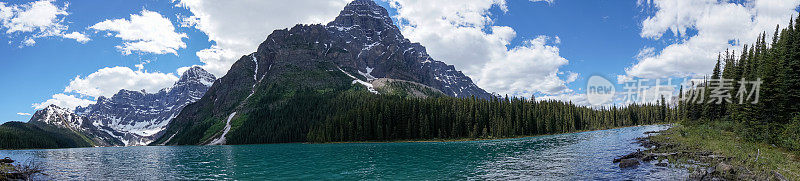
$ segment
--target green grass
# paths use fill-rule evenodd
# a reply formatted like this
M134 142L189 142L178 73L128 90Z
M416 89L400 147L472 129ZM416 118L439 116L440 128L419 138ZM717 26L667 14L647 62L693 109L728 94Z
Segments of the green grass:
M671 158L670 161L676 161L685 163L689 160L698 161L706 165L714 166L720 162L724 162L731 165L744 167L756 175L761 176L767 176L771 175L772 171L776 171L791 180L800 180L800 159L798 159L796 152L792 152L772 145L747 141L732 131L736 126L730 122L721 121L701 124L683 125L679 124L659 135L651 137L652 141L674 145L673 147L664 147L656 149L655 152L669 153L674 152L692 153L711 152L715 155L723 156L727 158L710 159L706 157L696 156L691 156L695 154L683 154L679 156Z
M208 122L213 122L215 123L205 131L202 138L199 140L205 141L210 139L222 130L223 130L227 123L227 120L218 121L214 122L215 118L209 118L205 121Z

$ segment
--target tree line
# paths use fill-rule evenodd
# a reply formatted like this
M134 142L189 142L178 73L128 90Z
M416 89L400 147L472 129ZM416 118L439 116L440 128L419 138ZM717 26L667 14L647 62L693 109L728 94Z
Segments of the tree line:
M617 127L661 123L678 119L677 110L669 107L663 99L657 104L636 104L625 107L614 107L597 109L576 105L570 102L548 100L536 101L534 97L530 99L510 97L486 99L443 97L421 99L369 94L362 91L343 94L332 101L330 106L332 113L311 127L307 135L307 141L314 142L371 141L394 140L455 139L464 138L500 138L563 133L587 130L607 129Z
M681 100L678 106L679 118L684 120L688 123L703 123L709 121L726 121L735 124L734 130L748 140L777 145L794 150L800 150L800 105L800 45L800 17L790 21L789 26L785 28L777 26L769 43L766 38L767 32L760 33L754 44L744 45L742 50L738 54L734 51L727 51L719 55L716 65L710 78L694 87L687 88L685 93L682 87L680 93ZM732 99L720 102L710 101L709 93L720 80L727 81L731 84L729 92ZM739 80L759 81L759 84L744 84ZM705 92L705 94L695 94L698 92Z

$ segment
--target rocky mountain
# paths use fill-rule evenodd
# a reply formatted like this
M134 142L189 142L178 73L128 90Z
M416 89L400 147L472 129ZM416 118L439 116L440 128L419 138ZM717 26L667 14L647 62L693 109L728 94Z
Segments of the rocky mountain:
M50 105L43 109L35 112L28 123L43 124L51 125L56 127L63 128L79 132L83 131L87 129L84 125L86 122L85 118L74 113L68 109L59 107L55 105Z
M41 110L38 110L27 123L19 122L9 122L0 126L0 148L11 148L15 149L30 148L60 148L117 145L121 143L106 133L100 131L93 125L83 117L74 113L70 110L53 105L51 105Z
M161 135L167 124L187 105L200 99L217 78L200 67L195 66L187 70L172 87L163 89L155 93L148 93L143 90L139 91L121 90L110 98L99 97L96 103L85 107L76 108L77 115L83 116L91 126L95 126L97 130L107 133L120 142L125 146L135 146L146 145Z
M443 62L434 60L427 54L426 48L418 43L413 43L404 37L395 25L386 10L371 0L356 0L347 5L334 20L323 27L329 35L329 40L327 46L341 48L347 52L333 60L341 67L352 69L370 81L376 78L389 78L417 82L440 90L449 96L458 97L466 97L475 96L479 98L489 98L491 95L474 84L472 80L454 67ZM264 43L268 44L273 43L268 40Z
M297 25L293 28L273 31L254 53L243 56L233 64L228 73L213 84L204 97L195 104L189 105L170 123L165 134L152 144L242 144L304 141L309 127L325 110L314 110L314 105L330 103L325 97L342 96L336 93L354 90L354 85L376 94L381 94L374 84L383 85L393 85L406 84L397 89L388 90L415 90L409 94L428 98L424 93L461 97L489 98L493 96L475 85L471 79L450 65L432 59L421 44L409 42L393 23L386 10L370 0L355 0L346 6L335 20L325 25ZM309 114L289 114L297 111Z

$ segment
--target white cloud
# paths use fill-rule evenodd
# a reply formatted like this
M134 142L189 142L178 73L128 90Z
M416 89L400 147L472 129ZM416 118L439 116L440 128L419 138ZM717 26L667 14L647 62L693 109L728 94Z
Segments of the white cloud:
M179 79L174 73L151 73L146 71L140 70L135 71L127 67L111 67L101 69L85 77L77 76L69 84L63 92L70 93L77 93L86 96L90 96L96 98L100 96L110 97L121 89L132 90L144 90L148 92L156 92L172 85Z
M192 68L192 66L189 66L185 67L181 67L176 70L176 71L178 75L182 75L188 70L191 68Z
M110 97L117 93L122 89L135 91L144 90L147 92L156 92L173 85L180 78L172 73L160 73L158 72L152 73L142 69L144 65L150 61L145 61L137 65L138 70L133 70L127 67L109 67L101 69L84 77L76 76L64 90L64 92L53 95L52 98L40 103L35 103L31 106L35 109L42 109L50 105L56 105L63 108L73 109L79 106L86 106L94 103L97 98L101 96Z
M8 5L4 2L0 2L0 30L5 29L5 33L11 35L21 35L23 40L23 46L32 46L37 42L33 39L49 37L60 37L70 39L74 39L83 44L91 39L78 32L72 32L68 34L65 31L69 28L65 23L65 17L70 14L66 11L69 5L67 2L62 6L58 6L49 0L41 0L23 4Z
M28 38L24 40L23 43L24 46L31 46L35 45L36 41L35 40L31 38Z
M90 104L94 103L94 101L78 98L72 95L60 94L54 94L51 99L46 100L45 102L39 103L35 103L31 106L35 109L40 110L38 109L43 109L50 105L55 105L64 108L70 109L74 109L79 106L87 106Z
M20 112L16 113L17 115L22 116L28 116L32 115L29 113L25 113Z
M67 5L60 7L56 6L49 1L37 1L26 4L18 5L14 5L7 7L4 5L0 5L0 9L2 9L3 13L3 26L7 28L6 33L23 32L30 32L37 31L43 34L56 34L66 29L59 17L69 15L66 11Z
M241 56L245 55L246 50L242 50L236 51L230 48L223 48L219 46L215 45L210 48L201 50L195 53L198 58L199 57L200 61L204 63L203 68L216 76L221 77L225 75L230 68L233 63ZM252 50L255 51L255 48Z
M800 0L750 0L739 4L727 1L707 0L688 1L678 0L654 0L652 1L639 1L640 6L653 6L656 10L655 14L642 21L642 30L640 34L643 38L658 40L665 37L672 37L676 39L673 43L659 51L646 47L642 49L637 57L638 62L625 70L627 75L648 78L655 78L671 76L685 76L709 74L716 62L716 54L729 49L740 51L743 44L752 44L759 33L766 32L770 40L776 25L787 26L790 17L796 13L795 9L800 5ZM688 30L694 30L698 33L691 36L687 35ZM732 41L739 43L734 45L728 43Z
M178 5L190 10L192 16L182 18L181 26L193 26L208 35L209 41L213 41L215 45L207 49L199 51L197 55L204 64L203 68L219 77L223 76L234 62L242 56L255 51L257 47L273 30L289 28L297 24L327 23L333 19L350 0L334 0L330 1L308 0L278 1L260 1L254 0L232 3L225 1L201 0L181 0Z
M553 0L528 0L531 2L545 2L549 4L551 4L555 1Z
M122 53L128 55L135 52L161 54L165 54L169 53L177 55L177 49L186 48L186 44L181 39L189 37L184 33L178 33L170 20L158 13L152 11L144 10L137 14L131 14L129 20L123 19L105 20L94 25L89 28L94 30L116 32L114 36L123 40L123 44L116 46Z
M425 46L432 57L437 60L452 64L469 76L481 87L488 91L519 96L529 96L533 93L539 92L549 94L558 94L572 91L564 85L576 79L578 74L570 74L566 79L559 77L560 67L567 64L568 60L560 56L557 46L547 44L550 37L540 36L516 47L509 47L510 41L517 35L513 28L505 26L494 26L489 10L494 7L507 12L505 0L481 1L426 1L404 0L390 0L390 5L397 10L400 27L404 35L412 41L419 42ZM551 41L555 44L560 43L560 38L556 37Z
M81 33L77 32L71 32L73 33L65 34L63 36L64 38L73 39L81 43L85 43L92 39L89 38L85 35Z
M559 67L567 64L569 62L559 55L557 47L546 45L547 37L541 36L533 40L527 41L526 45L514 48L505 52L504 56L492 59L484 64L479 75L477 76L476 83L485 89L501 93L522 96L530 95L536 92L540 92L550 94L564 93L569 91L565 84L575 80L579 74L571 73L566 80L562 80L558 75Z

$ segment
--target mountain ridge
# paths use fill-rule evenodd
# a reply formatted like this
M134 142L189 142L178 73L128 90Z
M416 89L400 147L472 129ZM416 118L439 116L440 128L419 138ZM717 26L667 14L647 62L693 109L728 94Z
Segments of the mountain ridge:
M109 98L100 96L95 103L84 107L77 107L74 111L54 105L50 105L35 112L27 123L21 122L10 122L0 126L0 137L3 141L8 143L0 144L0 148L59 148L101 146L142 146L148 144L160 136L168 124L185 106L194 102L204 95L207 90L217 78L198 66L194 66L183 72L179 80L174 83L172 87L165 88L153 93L148 93L144 91L133 91L122 89Z
M146 145L159 136L171 119L175 117L182 108L199 99L217 78L198 66L194 66L184 72L178 81L174 83L172 87L165 88L155 93L148 93L144 91L132 91L123 89L109 98L99 97L96 103L83 107L76 108L75 112L89 120L100 130L109 134L116 139L124 143L124 146L139 146Z

